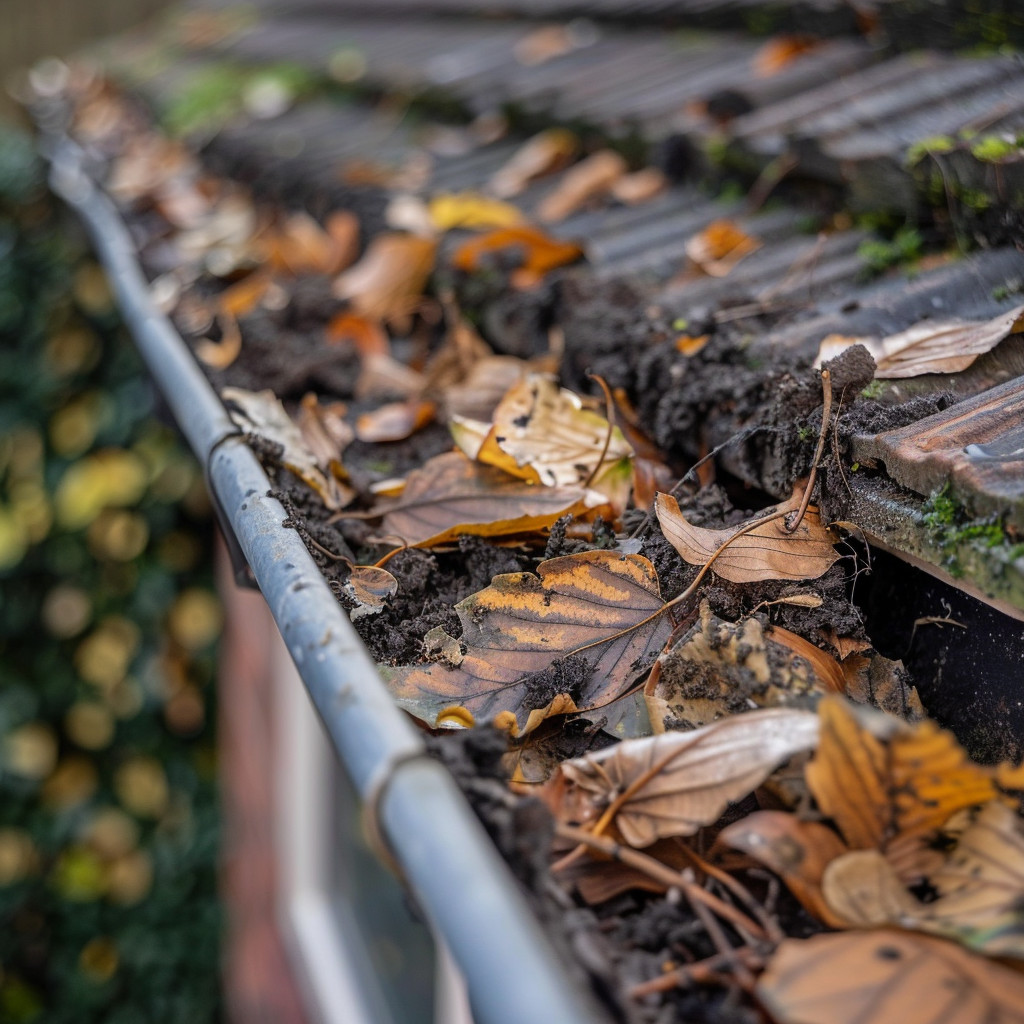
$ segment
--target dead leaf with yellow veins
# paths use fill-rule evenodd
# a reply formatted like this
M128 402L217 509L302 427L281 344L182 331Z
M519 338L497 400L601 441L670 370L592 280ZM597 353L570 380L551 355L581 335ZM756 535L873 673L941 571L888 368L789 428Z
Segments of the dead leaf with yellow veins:
M1016 1024L1024 1018L1024 977L1015 971L969 952L951 942L891 929L819 934L805 940L788 939L780 944L756 987L757 996L777 1024L889 1024Z
M665 536L686 562L697 565L706 564L718 549L735 537L714 561L712 566L714 573L731 582L746 583L772 579L805 580L821 577L838 558L828 531L822 524L816 508L808 508L796 530L790 533L785 528L786 516L769 517L776 513L796 513L801 501L798 492L788 501L764 512L757 518L765 518L765 523L741 534L753 521L722 529L709 529L691 525L684 517L675 498L671 494L658 493L655 506L659 523Z
M488 253L514 249L521 253L521 261L517 272L522 285L539 282L548 273L557 268L577 261L583 254L582 248L574 243L554 239L533 226L520 226L496 230L466 241L455 250L452 261L455 268L471 274L479 268L482 257Z
M410 474L398 500L378 506L376 511L383 516L382 533L402 540L411 546L431 547L450 542L462 533L496 538L543 531L564 515L579 515L608 509L603 496L595 492L573 487L548 488L531 485L490 467L474 463L458 451L435 456Z
M526 734L551 715L589 709L609 703L650 665L671 631L653 564L641 556L597 550L547 560L538 566L537 574L526 572L496 576L490 586L455 606L464 630L450 661L397 669L388 682L398 704L433 727L455 727L493 721L517 734ZM581 684L577 675L569 693L557 665L571 656L585 661L589 671Z
M336 279L334 287L335 297L349 300L355 312L367 318L393 324L400 331L408 328L412 314L419 306L426 283L434 268L436 245L434 240L408 234L385 233L376 235L359 262Z
M418 399L410 399L403 402L387 403L359 416L356 421L355 428L356 438L361 441L375 443L399 441L404 440L434 421L436 410L435 402Z
M300 430L271 390L252 392L237 388L230 387L222 390L221 395L227 405L231 418L241 429L260 436L281 446L282 452L278 459L279 464L291 472L316 492L329 510L336 511L346 506L354 496L329 470L322 466L307 444Z
M524 143L502 167L495 173L490 182L490 189L496 196L507 199L518 195L534 180L561 169L568 164L579 150L579 140L572 132L561 128L552 128L541 132Z
M592 154L565 172L560 183L538 206L537 215L542 222L549 223L561 222L595 199L607 195L615 184L627 174L628 168L626 160L616 151L605 149Z
M561 388L547 375L532 374L508 391L496 408L491 424L454 418L450 428L456 443L470 458L497 467L515 476L550 487L585 486L604 494L620 516L628 500L633 450L618 427L612 425L600 414L584 407L581 398L567 389Z
M366 616L379 614L384 608L387 602L398 590L398 582L392 574L381 567L370 565L354 565L347 580L340 587L354 605L348 609L350 618L354 620Z
M818 707L822 725L820 746L804 775L821 810L833 819L851 848L885 850L896 841L928 840L958 810L987 803L1000 795L994 779L996 770L972 763L952 734L928 719L911 726L895 718L859 708L838 697L826 697Z
M745 233L733 221L721 219L712 222L687 242L685 252L692 266L704 274L716 277L725 277L744 258L761 247L762 243L757 239Z
M990 351L1009 336L1024 332L1024 306L1018 306L989 320L954 320L926 319L896 334L883 337L852 337L830 334L821 343L815 365L832 359L850 346L861 344L869 351L876 363L876 379L898 379L933 373L957 373L967 368L981 355Z
M514 227L523 223L525 217L518 208L501 200L487 197L472 191L455 194L442 194L435 196L429 201L428 208L431 221L436 230L444 232L458 228L469 229L496 229Z
M696 730L627 740L595 753L565 762L540 794L560 822L572 822L584 828L614 829L630 847L645 847L662 838L691 835L718 820L728 805L750 794L783 762L797 753L813 749L818 739L818 717L811 711L771 708L725 718Z
M822 879L829 864L846 852L847 848L835 831L822 823L802 820L795 815L780 811L764 810L746 816L723 829L717 837L717 843L741 851L779 875L793 894L805 908L830 927L842 927L846 924L831 908L822 893Z

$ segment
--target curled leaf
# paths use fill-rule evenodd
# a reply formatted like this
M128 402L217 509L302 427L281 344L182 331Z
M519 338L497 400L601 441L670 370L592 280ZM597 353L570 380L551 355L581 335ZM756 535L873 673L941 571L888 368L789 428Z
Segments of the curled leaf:
M521 254L519 264L522 284L528 284L541 280L547 273L559 267L577 261L583 254L583 250L576 244L551 238L538 229L530 226L518 226L489 232L465 242L456 249L452 259L453 266L470 274L479 268L482 257L487 253L515 249Z
M609 702L650 665L670 631L654 567L644 557L597 550L543 561L535 574L527 572L500 575L486 588L455 606L463 628L458 655L445 662L399 669L389 683L399 704L434 727L495 721L514 732L526 733L550 715L588 709Z
M242 346L242 335L235 316L223 312L216 317L221 330L221 339L217 342L204 338L196 344L196 356L206 365L213 369L223 370L230 366L240 355Z
M628 166L624 158L616 152L608 149L596 152L565 172L557 188L540 203L537 213L540 220L547 223L562 221L594 199L607 194L616 182L626 175Z
M388 403L361 415L356 420L355 433L358 440L371 443L390 442L404 440L433 421L437 409L433 402L417 399L411 399L404 402Z
M903 1024L1009 1024L1024 1019L1024 978L1019 973L939 939L888 929L822 934L803 940L787 939L778 948L757 986L757 995L778 1024L856 1024L897 1021Z
M868 349L876 364L875 377L882 379L906 378L929 373L957 373L971 365L977 357L989 351L1009 336L1024 331L1024 306L1018 306L989 320L924 320L899 333L883 337L853 337L829 335L821 342L816 365L832 359L847 348L859 343Z
M236 388L225 388L221 393L233 421L243 429L267 439L281 446L282 452L277 461L315 491L329 510L336 511L349 503L354 495L329 469L324 467L307 445L302 433L272 391L251 392Z
M383 610L387 602L398 590L398 582L392 574L381 567L370 565L357 565L352 567L349 578L342 585L342 589L354 604L349 610L349 615L353 620L361 617L378 614Z
M334 293L339 298L349 300L356 312L370 319L394 323L401 330L408 324L411 313L415 311L421 299L424 287L434 266L436 244L434 240L407 234L384 233L376 236L359 262L336 279Z
M517 207L497 199L489 198L474 192L464 192L457 194L441 194L432 198L428 205L430 220L438 231L448 231L456 228L475 229L495 229L519 226L525 218Z
M784 517L771 518L743 535L738 532L748 524L716 530L693 526L684 517L673 495L658 493L656 500L656 513L664 535L687 563L705 565L720 547L734 537L734 541L714 560L712 567L715 573L730 582L745 583L771 579L807 580L817 578L824 574L838 558L829 535L816 510L809 507L795 532L787 532ZM765 512L765 517L772 512L795 512L801 502L796 495L787 502Z
M580 514L603 507L605 501L599 494L578 488L545 488L531 485L492 468L474 463L459 452L450 452L435 457L409 475L399 499L377 508L383 514L382 533L401 538L409 545L428 547L450 542L460 534L501 537L544 530L565 514Z
M627 740L593 754L564 762L559 773L545 786L545 798L559 821L588 825L597 821L614 805L615 813L609 822L632 847L645 847L661 838L692 835L701 827L716 822L729 804L748 795L781 763L796 753L814 748L819 733L816 714L792 709L764 709L723 719L700 729Z
M723 219L714 221L688 241L685 248L686 255L697 270L709 276L724 277L744 258L761 247L761 241L743 232L733 221Z
M510 198L522 192L532 181L562 168L574 157L579 148L579 141L572 132L561 128L552 128L541 132L524 143L502 167L493 176L490 183L491 190L497 197Z

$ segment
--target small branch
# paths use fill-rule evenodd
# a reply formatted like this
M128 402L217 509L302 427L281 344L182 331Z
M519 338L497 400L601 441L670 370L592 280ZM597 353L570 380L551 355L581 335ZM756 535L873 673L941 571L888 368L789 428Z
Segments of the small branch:
M818 466L822 456L829 425L832 401L831 376L829 369L822 369L821 374L823 389L823 405L822 420L817 447L807 484L800 506L791 522L787 520L783 525L787 533L793 533L799 526L809 505L816 480Z
M762 957L749 948L738 948L730 951L728 955L720 953L701 961L684 965L649 981L637 985L629 990L629 996L634 999L641 999L647 996L667 992L677 987L719 980L721 969L739 960L747 970L760 970L764 964Z

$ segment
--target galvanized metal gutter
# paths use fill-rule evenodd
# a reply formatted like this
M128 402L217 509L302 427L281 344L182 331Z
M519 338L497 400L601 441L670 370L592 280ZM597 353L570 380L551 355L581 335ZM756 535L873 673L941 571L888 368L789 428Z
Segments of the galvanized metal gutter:
M272 485L171 323L154 305L126 226L111 201L85 172L82 149L62 134L50 134L42 146L51 164L51 187L82 219L110 280L132 336L188 442L205 469L213 497L270 608L305 685L347 773L418 902L464 972L477 1024L520 1024L524 1021L571 1024L605 1019L591 999L570 984L536 918L517 889L517 884L446 769L427 755L420 735L393 703L356 631L338 604L296 531L282 527L286 510L267 493Z

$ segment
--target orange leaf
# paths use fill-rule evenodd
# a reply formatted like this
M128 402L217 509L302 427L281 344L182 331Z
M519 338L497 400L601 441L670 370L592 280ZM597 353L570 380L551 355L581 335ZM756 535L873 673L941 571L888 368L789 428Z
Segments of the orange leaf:
M387 334L378 322L345 310L334 316L326 325L326 334L328 342L337 343L350 341L360 355L365 356L372 354L386 356L390 354L390 346Z
M433 402L413 399L405 402L388 403L358 417L355 428L357 440L374 443L400 441L407 438L433 421L437 409Z
M272 283L270 275L264 272L255 272L223 290L217 298L217 305L220 310L236 318L243 317L254 310L266 294Z
M584 254L578 245L553 239L534 227L523 226L497 230L466 241L457 248L453 256L453 264L457 269L471 273L479 268L481 257L485 254L515 247L521 250L522 256L519 267L538 279L557 267L574 262Z
M754 55L752 62L755 75L762 78L771 77L799 58L815 50L822 44L818 37L802 34L777 36L765 42Z
M733 221L719 218L686 242L685 253L695 268L710 276L724 277L746 256L760 248L762 243L757 239L744 233Z
M196 356L204 363L213 369L222 370L230 366L240 355L242 346L242 335L236 319L229 313L223 312L217 316L217 320L221 328L221 340L217 342L204 338L197 343L195 348Z
M370 565L356 565L351 568L350 576L342 585L342 590L355 605L349 609L350 618L355 619L370 615L380 614L387 602L398 591L398 582L393 575L381 567Z

